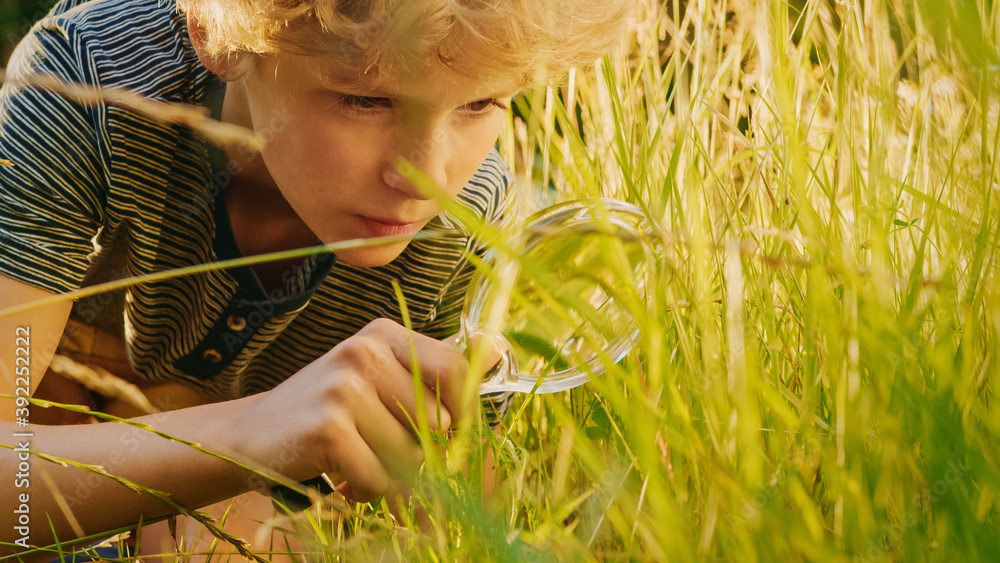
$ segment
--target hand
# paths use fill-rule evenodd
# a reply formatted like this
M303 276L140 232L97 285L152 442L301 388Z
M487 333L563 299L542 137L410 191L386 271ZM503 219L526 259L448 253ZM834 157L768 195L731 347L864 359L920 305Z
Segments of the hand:
M314 477L319 473L335 474L347 484L341 491L357 501L373 500L385 492L394 479L410 480L423 462L423 452L416 440L412 421L417 422L417 400L411 368L414 350L423 383L423 399L431 430L444 430L456 423L468 409L463 408L462 394L469 368L466 360L452 345L415 333L385 318L373 322L275 388L258 396L253 425L258 431L247 432L258 445L254 457L264 462L280 452L295 451L286 466L278 469L290 478L298 480Z

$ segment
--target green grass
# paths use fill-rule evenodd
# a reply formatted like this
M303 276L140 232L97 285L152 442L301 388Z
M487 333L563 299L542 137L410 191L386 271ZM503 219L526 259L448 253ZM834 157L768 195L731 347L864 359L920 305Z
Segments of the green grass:
M493 508L505 531L546 557L696 560L921 560L988 559L998 552L997 494L1000 417L992 414L1000 305L996 299L998 220L994 163L997 146L997 12L991 4L928 2L917 11L904 2L808 2L706 2L691 6L646 4L631 47L549 96L528 99L527 127L512 127L506 155L545 153L552 164L523 170L524 186L554 185L553 199L610 194L644 207L663 232L663 274L652 297L655 313L642 321L644 342L635 357L600 380L565 395L527 398L506 433L522 452L524 470L509 469L508 503Z
M416 513L390 517L386 503L345 507L342 518L311 518L299 535L333 561L385 557L412 560L741 560L921 561L988 560L1000 553L1000 418L994 408L1000 350L1000 285L996 250L1000 240L996 164L1000 115L999 7L984 1L707 1L690 4L642 1L628 46L587 71L574 72L560 88L525 95L501 140L502 153L516 168L522 213L541 203L601 195L621 198L641 206L662 237L663 254L636 352L590 384L566 393L519 398L497 437L466 427L452 445L451 461L424 473L413 504L427 510L431 524L424 535L408 527ZM503 482L490 501L482 502L476 462L494 450ZM453 474L467 450L473 461L469 478Z

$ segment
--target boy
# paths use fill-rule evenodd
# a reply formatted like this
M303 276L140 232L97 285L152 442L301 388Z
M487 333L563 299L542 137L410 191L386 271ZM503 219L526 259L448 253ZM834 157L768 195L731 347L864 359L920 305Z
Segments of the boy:
M438 340L454 332L477 244L442 207L442 201L399 175L394 164L403 156L434 180L444 193L488 222L500 219L510 178L493 149L509 100L533 78L539 61L556 70L592 61L614 41L629 3L623 0L448 2L443 0L348 2L337 1L185 0L180 5L152 0L63 0L16 51L0 100L0 156L15 163L0 172L0 310L111 278L132 276L214 261L364 238L399 235L403 241L320 256L189 276L131 287L116 299L54 305L0 318L0 392L13 395L26 384L33 393L126 416L142 414L115 400L99 402L46 371L55 347L135 382L164 413L138 418L165 433L272 469L299 482L325 472L343 480L340 492L356 500L373 499L420 467L422 453L408 422L416 411L411 372L411 341L425 382L429 413L441 396L440 429L447 428L470 410L462 396L469 367L460 352ZM108 472L160 491L188 508L204 506L255 489L256 477L231 464L122 424L40 426L73 422L7 400L3 420L28 419L28 427L4 421L2 435L30 431L30 450L104 467ZM33 457L28 487L2 490L3 506L17 506L22 493L30 494L30 543L38 546L136 523L176 512L168 504L71 467L61 467ZM265 137L261 153L210 147L199 133L108 104L81 106L50 92L16 84L31 73L53 75L61 81L127 88L153 99L204 106L221 121L250 128ZM403 329L391 280L401 284L415 332ZM15 542L19 515L0 514L3 541ZM18 473L18 452L0 450L0 475ZM18 357L30 356L30 377L17 380ZM442 231L441 237L414 241L408 239L423 229Z

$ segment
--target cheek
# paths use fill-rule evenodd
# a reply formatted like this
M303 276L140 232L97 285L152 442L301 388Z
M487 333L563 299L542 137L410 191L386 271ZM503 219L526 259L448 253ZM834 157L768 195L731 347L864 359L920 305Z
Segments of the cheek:
M284 128L267 140L262 153L263 160L277 185L284 190L290 186L295 186L299 189L316 189L317 185L327 186L332 180L347 185L361 183L377 166L377 151L373 149L374 140L368 135L327 118L312 116L290 119Z
M263 161L273 181L282 191L288 193L288 186L302 186L309 178L309 168L303 165L303 150L311 144L301 135L296 133L295 124L289 124L278 133L267 139L261 153Z
M498 116L492 116L474 124L458 135L455 147L455 160L454 177L461 180L461 184L454 189L456 194L476 172L494 146L499 136L503 118L502 114Z

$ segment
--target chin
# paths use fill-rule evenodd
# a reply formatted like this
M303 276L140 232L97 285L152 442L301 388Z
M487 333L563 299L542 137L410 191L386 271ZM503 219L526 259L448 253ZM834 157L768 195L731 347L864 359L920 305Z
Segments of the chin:
M346 263L356 267L369 268L384 266L390 263L398 257L405 249L407 245L392 245L394 246L350 249L341 250L335 253L338 261Z

